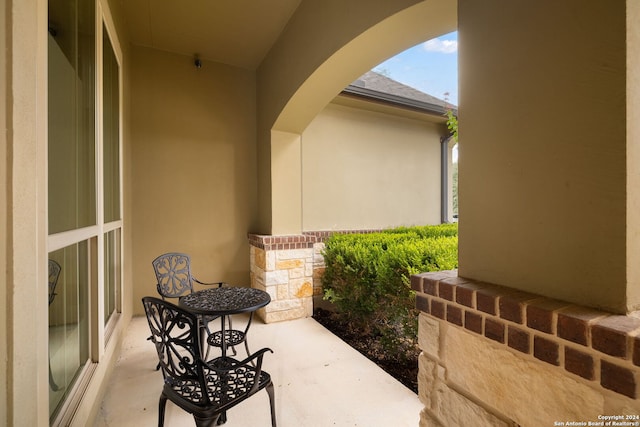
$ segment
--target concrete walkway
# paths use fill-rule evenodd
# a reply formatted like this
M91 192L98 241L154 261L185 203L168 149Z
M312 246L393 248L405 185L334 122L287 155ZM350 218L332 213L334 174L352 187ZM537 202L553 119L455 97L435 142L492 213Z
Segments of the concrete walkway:
M255 319L249 333L249 344L252 351L269 346L275 354L266 354L263 368L271 374L275 386L278 427L322 427L329 426L394 427L417 427L422 406L414 393L312 319L308 318L280 323L264 324ZM162 374L154 369L158 360L153 345L145 339L150 335L145 317L134 317L128 329L120 358L110 379L106 395L94 426L140 427L157 425L157 404L162 385ZM251 426L270 426L268 395L264 390L228 412L227 427ZM168 401L164 426L194 426L193 417ZM247 320L234 317L234 327ZM240 355L244 355L244 349L238 348Z

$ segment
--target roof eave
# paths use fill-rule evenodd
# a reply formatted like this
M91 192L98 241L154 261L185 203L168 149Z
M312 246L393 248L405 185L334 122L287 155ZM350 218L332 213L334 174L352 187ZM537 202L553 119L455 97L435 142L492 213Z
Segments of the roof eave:
M353 96L387 104L402 108L406 108L428 114L441 116L445 114L446 108L442 105L435 104L417 100L369 89L360 86L348 85L341 93L342 95ZM457 115L457 109L452 109L455 115Z

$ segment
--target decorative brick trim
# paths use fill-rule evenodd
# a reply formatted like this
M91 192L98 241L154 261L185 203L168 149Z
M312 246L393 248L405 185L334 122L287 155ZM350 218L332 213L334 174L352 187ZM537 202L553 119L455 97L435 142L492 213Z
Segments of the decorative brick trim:
M417 292L417 308L426 314L455 327L461 328L509 348L519 354L557 367L569 375L574 375L592 383L593 387L601 387L634 399L639 395L640 380L640 318L609 313L511 289L500 286L457 277L457 270L443 272L423 273L411 277L411 288Z
M592 356L579 350L569 347L565 347L565 370L589 380L594 380L595 378L594 360Z
M559 345L557 342L544 338L540 336L534 336L534 357L545 362L558 366L560 365L559 354Z
M637 384L633 370L603 360L601 363L601 385L606 388L634 399L637 397Z
M516 326L508 325L508 346L523 353L528 354L530 351L530 334L526 331Z
M248 234L249 245L266 250L278 250L303 249L312 248L314 243L322 243L334 234L368 234L383 231L383 229L369 229L365 230L343 230L321 231L307 231L297 235L263 235L251 233Z
M249 234L248 236L250 245L264 250L280 250L303 249L313 248L313 244L317 242L314 236L300 235L285 235L279 236L263 235Z

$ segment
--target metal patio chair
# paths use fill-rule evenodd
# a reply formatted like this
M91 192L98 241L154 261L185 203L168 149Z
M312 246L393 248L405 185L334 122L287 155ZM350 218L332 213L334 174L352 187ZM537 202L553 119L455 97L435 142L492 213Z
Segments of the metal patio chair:
M48 263L48 305L50 306L54 300L57 294L56 295L55 291L61 270L61 266L55 261L49 258ZM52 374L51 367L51 363L49 359L49 384L52 390L57 392L60 388L55 381Z
M200 281L193 276L191 272L190 261L190 256L184 253L175 252L171 252L160 255L152 261L153 268L157 281L157 290L162 299L173 298L177 298L194 292L194 282L206 286L216 286L221 287L227 283L223 282L213 282L209 283ZM208 323L219 318L216 316L198 316L201 322L201 340L203 347L207 341L205 337L209 336L213 337L216 333L211 331ZM228 330L233 331L231 319L228 315L229 326ZM235 356L237 353L234 346L235 342L230 345ZM209 347L206 347L206 353L205 358L208 357Z
M208 361L202 359L200 349L199 321L195 315L167 301L153 297L144 297L142 300L150 329L152 334L151 339L156 348L165 383L159 401L159 427L164 426L164 417L167 399L171 401L184 410L192 414L197 427L220 425L226 421L226 411L241 403L262 389L266 389L269 397L272 427L276 427L274 389L270 375L262 369L263 357L266 352L273 352L268 348L263 348L241 362L230 357L213 359Z

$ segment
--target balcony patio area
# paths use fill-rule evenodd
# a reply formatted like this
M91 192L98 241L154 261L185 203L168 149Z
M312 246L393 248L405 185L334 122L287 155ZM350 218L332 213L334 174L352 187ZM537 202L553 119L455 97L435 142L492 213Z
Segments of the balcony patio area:
M249 333L249 344L252 352L266 346L275 352L265 355L264 369L271 374L275 385L277 422L279 427L323 426L360 426L365 427L388 426L417 426L422 405L414 393L311 318L267 324L255 318ZM109 380L105 397L93 427L117 426L122 427L157 426L158 400L162 386L162 374L155 370L157 359L154 347L147 339L149 332L146 317L134 317L127 329L119 359ZM264 390L228 412L227 426L270 426L268 395ZM168 401L165 422L166 427L195 425L191 416ZM241 316L234 316L234 327L247 320ZM239 355L245 355L244 348L238 348Z

